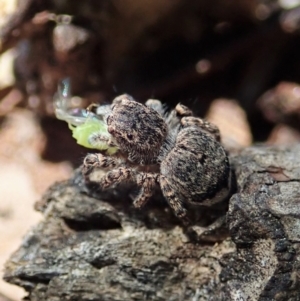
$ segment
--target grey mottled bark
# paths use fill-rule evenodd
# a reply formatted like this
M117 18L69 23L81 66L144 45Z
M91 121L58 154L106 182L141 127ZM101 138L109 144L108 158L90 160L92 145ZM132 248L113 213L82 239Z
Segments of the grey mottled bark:
M230 158L236 174L238 192L231 197L227 217L228 235L224 229L216 230L196 241L194 235L175 219L159 195L142 212L133 208L128 189L124 187L117 190L104 193L98 191L93 187L85 187L79 170L71 180L54 185L36 207L44 213L44 220L28 233L19 249L14 253L6 266L5 279L10 282L25 287L30 293L30 300L48 301L65 300L260 300L300 300L300 285L299 281L300 269L300 181L300 145L289 149L280 148L255 147L244 150ZM223 213L218 208L201 210L193 216L204 227ZM204 238L210 241L205 243Z

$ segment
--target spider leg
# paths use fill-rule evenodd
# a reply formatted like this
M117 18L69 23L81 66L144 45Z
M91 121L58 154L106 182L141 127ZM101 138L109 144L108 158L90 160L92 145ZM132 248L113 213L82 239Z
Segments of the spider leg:
M99 182L100 185L102 189L106 189L114 185L117 185L123 182L130 182L135 181L136 172L134 169L130 168L123 167L119 167L108 172Z
M164 116L166 109L162 103L161 102L161 101L154 99L148 99L145 104L147 106L153 109L158 112L161 116Z
M194 235L195 233L197 239L202 239L202 240L206 238L206 239L213 235L214 232L218 230L220 231L226 224L226 215L222 215L213 222L213 223L206 227L203 227L196 225L191 226L188 230L190 232L194 232Z
M186 219L187 211L183 206L182 202L177 196L174 190L170 184L165 176L161 175L159 179L160 183L161 190L169 205L174 212L177 217L184 220Z
M112 168L117 166L121 164L121 160L118 158L107 156L105 156L99 153L92 153L87 155L84 159L83 164L83 174L86 178L95 168Z
M109 147L115 147L116 145L112 140L110 136L101 134L102 133L94 133L89 136L88 141L92 146L96 148L103 145L107 145Z
M144 206L153 194L154 188L158 183L158 179L159 175L152 173L138 172L134 169L130 168L120 167L110 171L101 179L100 184L101 188L106 189L114 185L119 184L123 182L133 182L137 184L141 188L139 194L135 199L133 204L136 208L140 208Z
M138 195L135 199L133 204L136 208L140 208L144 206L153 194L154 188L158 183L159 174L147 173L141 172L136 175L136 184L140 187L141 187L140 191Z
M181 123L183 127L188 127L193 126L201 128L204 131L215 138L216 140L220 142L220 132L217 126L205 120L198 117L187 116L189 117L184 117L181 119Z
M192 116L193 114L193 113L188 107L183 105L180 103L178 103L175 108L175 109L177 116L182 117Z
M175 130L175 132L177 132L180 126L181 119L186 116L190 116L193 114L191 110L187 107L179 103L178 103L174 109L165 117L166 122L171 130Z

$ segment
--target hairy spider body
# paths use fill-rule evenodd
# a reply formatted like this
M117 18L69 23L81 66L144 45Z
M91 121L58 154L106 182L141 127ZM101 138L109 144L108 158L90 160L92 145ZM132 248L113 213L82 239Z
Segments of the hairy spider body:
M219 201L228 186L229 168L229 162L225 151L216 140L211 137L204 132L195 127L188 127L181 130L178 134L174 148L170 151L160 165L160 173L164 176L178 196L178 198L186 202L196 204L210 204Z
M96 168L110 168L105 176L98 180L101 187L105 189L123 182L134 182L141 188L139 194L134 201L134 205L140 209L150 198L156 185L160 185L162 193L177 217L184 219L187 215L186 204L203 205L211 205L222 200L228 195L230 188L230 168L228 158L225 150L219 141L220 137L217 127L199 118L191 116L192 112L186 107L180 104L169 114L165 114L162 104L156 100L148 100L145 105L136 102L128 95L121 95L114 100L110 110L103 119L107 121L107 131L111 136L107 142L110 147L115 146L119 151L113 158L99 154L90 154L85 157L83 172L87 179L90 173ZM139 170L140 165L154 165L159 172L144 172ZM102 140L101 133L91 135L90 143L97 145L97 139ZM100 106L97 114L102 114Z
M112 107L112 113L107 118L108 131L112 136L115 142L119 147L121 151L126 153L130 162L143 165L154 164L156 163L158 154L167 135L167 126L160 114L151 108L143 105L133 100L133 98L127 95L122 95L114 99Z

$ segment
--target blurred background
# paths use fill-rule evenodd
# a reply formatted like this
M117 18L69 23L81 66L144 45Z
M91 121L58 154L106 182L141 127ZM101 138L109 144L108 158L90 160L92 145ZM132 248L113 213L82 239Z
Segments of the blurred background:
M204 117L218 125L221 130L223 143L230 150L236 150L257 143L272 145L291 145L300 141L300 57L300 0L143 0L88 0L82 1L60 0L0 0L0 268L20 243L22 236L42 217L34 209L34 204L52 183L68 178L74 169L81 164L87 150L76 145L66 124L54 118L53 97L61 80L69 76L72 83L72 106L84 108L92 102L109 103L115 96L127 92L142 103L151 98L159 99L171 108L179 102L191 107L197 115ZM0 300L21 300L24 291L0 281Z

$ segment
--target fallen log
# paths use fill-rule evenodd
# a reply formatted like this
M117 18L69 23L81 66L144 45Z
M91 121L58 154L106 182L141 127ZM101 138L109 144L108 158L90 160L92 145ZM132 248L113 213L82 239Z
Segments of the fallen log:
M213 220L226 215L227 223L219 228L198 237L174 217L159 193L143 210L135 209L129 196L132 191L132 187L121 187L117 189L101 192L95 185L87 186L82 178L80 168L70 180L56 184L50 188L41 201L35 207L44 214L44 219L26 235L22 244L6 264L4 277L6 281L24 287L29 294L28 299L32 301L85 300L200 300L259 300L263 301L280 300L300 300L300 156L300 145L289 148L257 146L248 148L231 155L231 163L236 179L236 190L223 208L199 208L197 218L200 227L209 229L209 225Z

